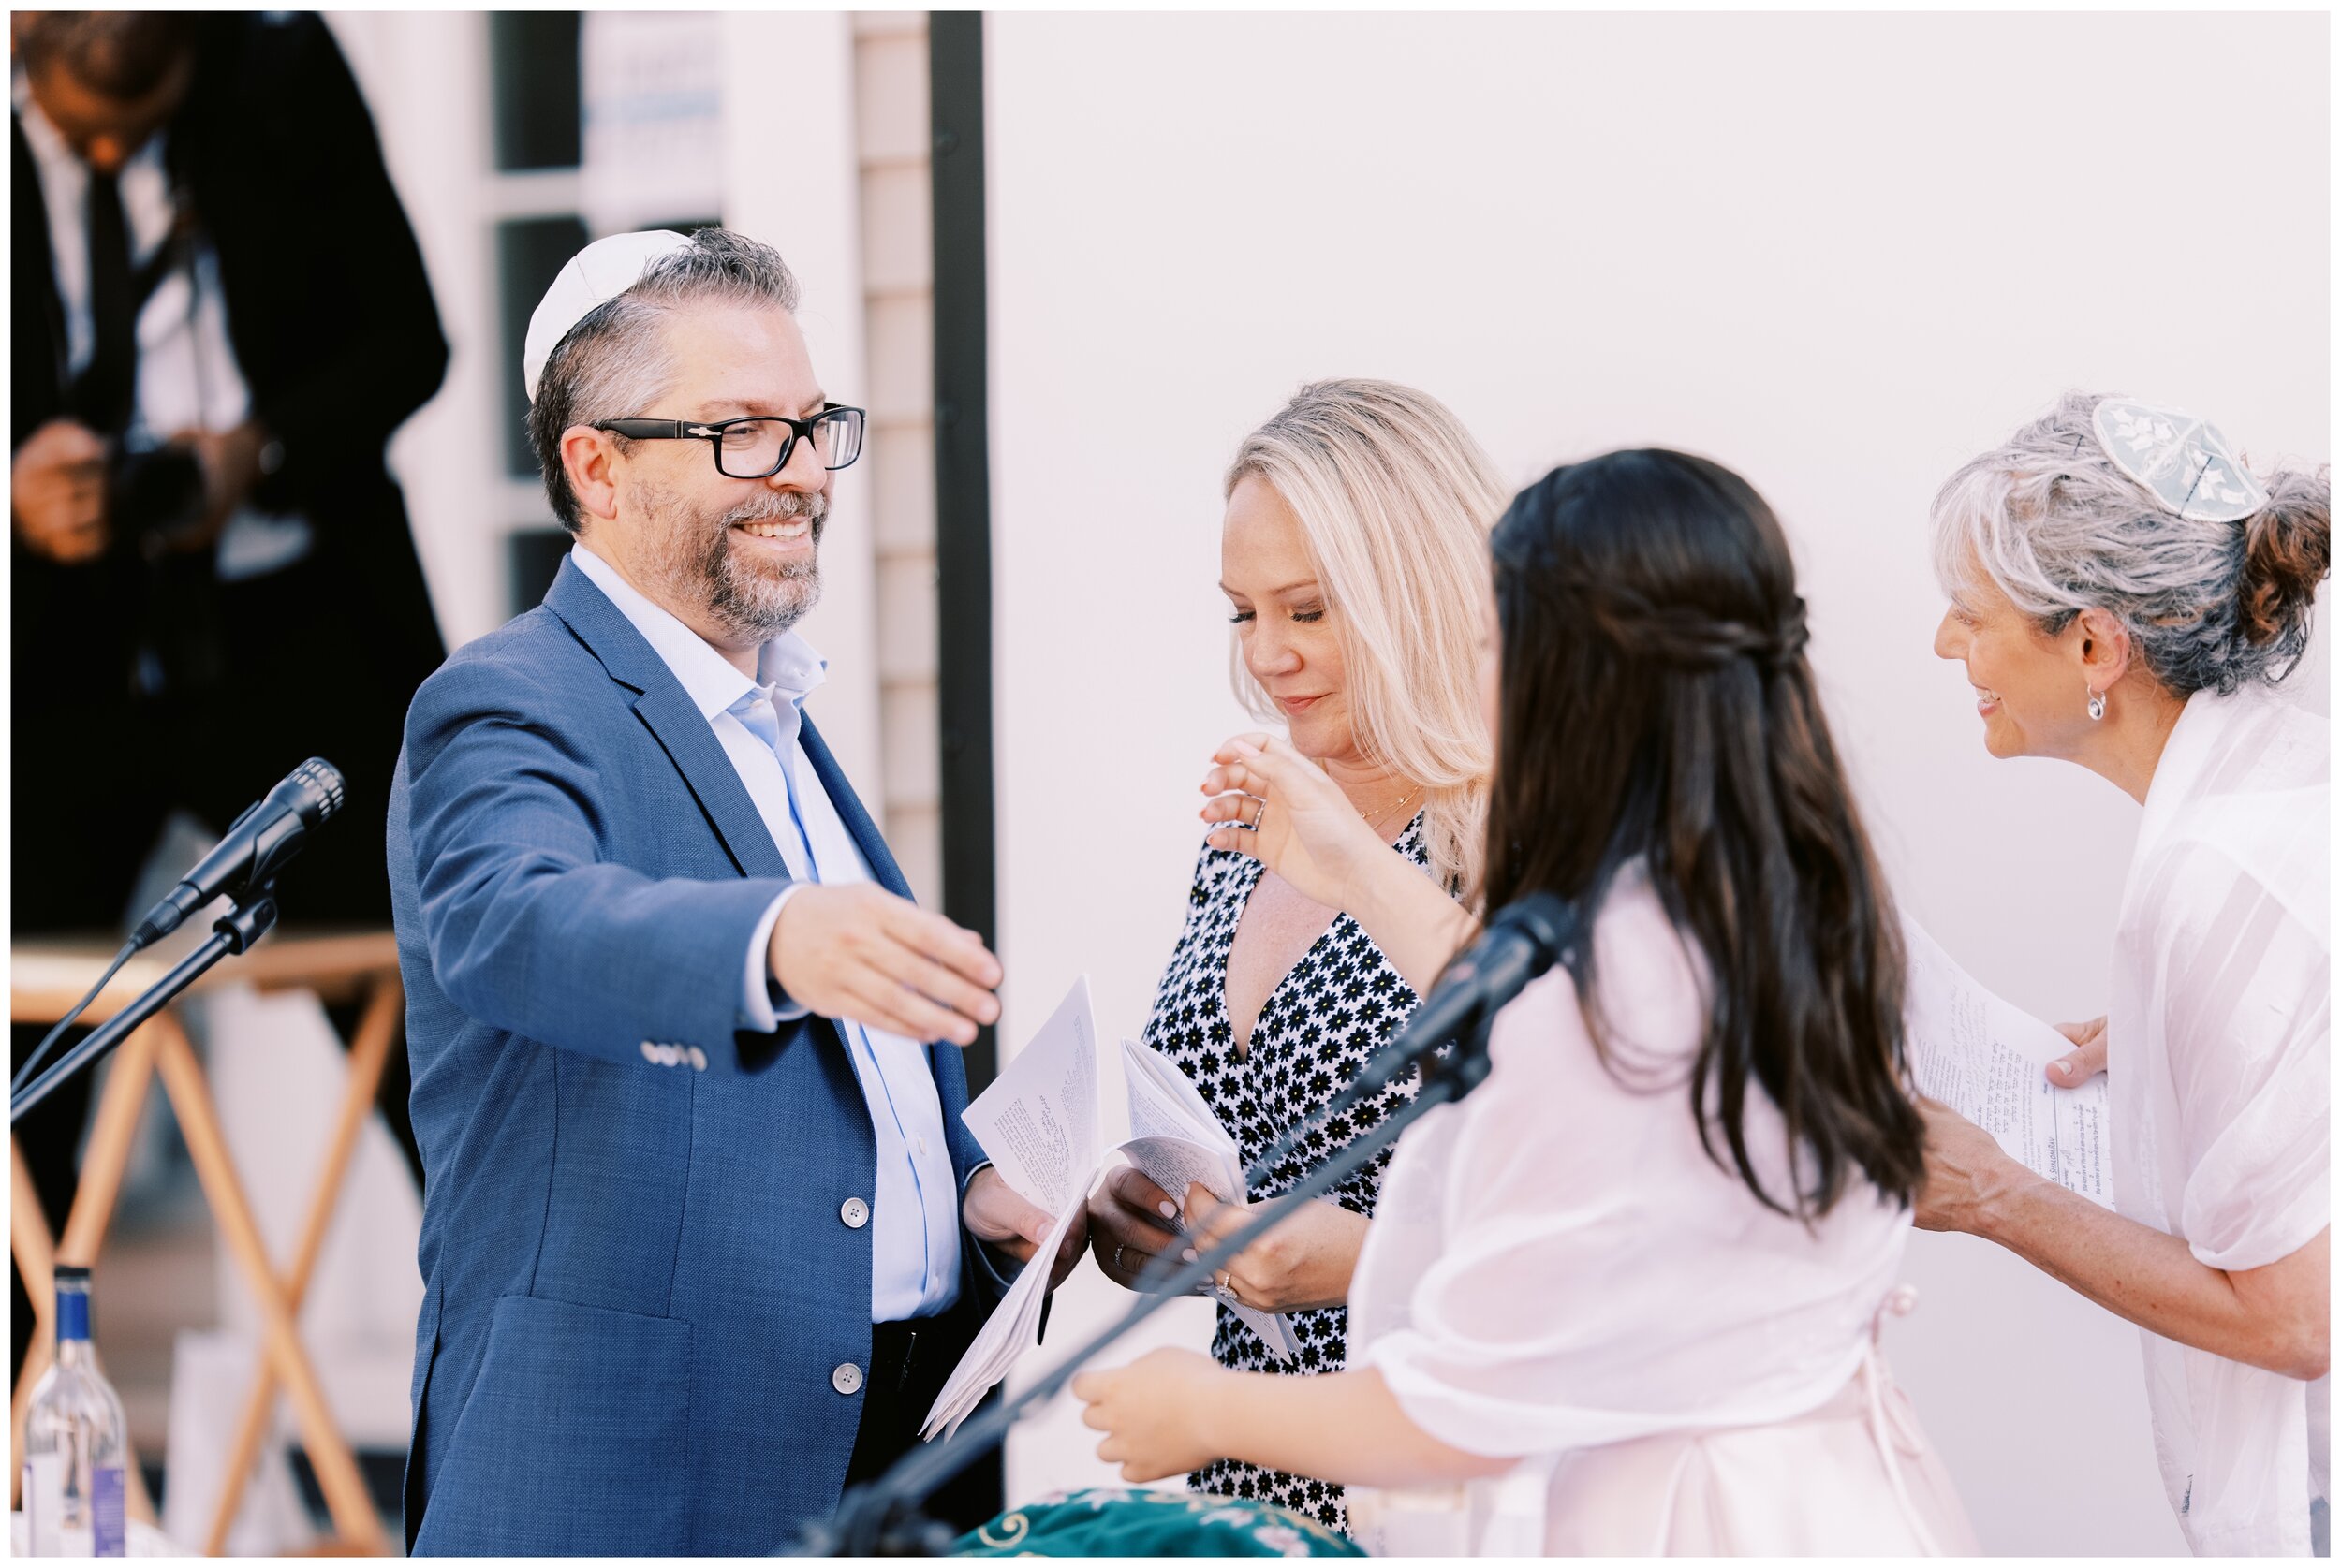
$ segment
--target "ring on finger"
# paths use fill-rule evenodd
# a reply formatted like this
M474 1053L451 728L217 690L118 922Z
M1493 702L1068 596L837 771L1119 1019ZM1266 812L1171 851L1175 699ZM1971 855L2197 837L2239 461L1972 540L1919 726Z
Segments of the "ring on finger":
M1121 1271L1123 1267L1123 1258L1126 1243L1117 1242L1112 1260L1112 1268L1117 1273Z
M1246 826L1249 829L1257 832L1264 814L1267 802L1264 799L1260 799L1253 817Z

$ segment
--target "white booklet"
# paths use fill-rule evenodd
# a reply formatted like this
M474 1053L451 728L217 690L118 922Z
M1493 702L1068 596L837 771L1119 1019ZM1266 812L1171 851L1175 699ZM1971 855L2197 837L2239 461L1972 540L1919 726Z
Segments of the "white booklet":
M1047 1240L1005 1296L945 1385L921 1429L927 1438L951 1432L1036 1341L1052 1259L1114 1151L1100 1148L1101 1115L1097 1030L1085 975L1044 1026L962 1116L1009 1188L1054 1217ZM1122 1041L1131 1136L1118 1150L1165 1192L1183 1203L1190 1184L1199 1183L1223 1202L1241 1199L1243 1168L1238 1148L1187 1077L1159 1053L1139 1042ZM1298 1355L1298 1342L1286 1317L1234 1307L1268 1347L1288 1360Z
M1906 999L1906 1030L1911 1067L1918 1089L1985 1128L2006 1152L2031 1170L2108 1208L2113 1207L2108 1150L2110 1133L2109 1088L2103 1073L2072 1089L2058 1088L2045 1077L2045 1065L2074 1048L2066 1035L1983 989L1917 923L1905 919L1908 976Z

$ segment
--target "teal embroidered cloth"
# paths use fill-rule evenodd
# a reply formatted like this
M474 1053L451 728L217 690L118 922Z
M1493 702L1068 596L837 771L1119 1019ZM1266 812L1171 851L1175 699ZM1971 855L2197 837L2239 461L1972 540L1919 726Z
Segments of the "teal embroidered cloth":
M1360 1557L1366 1555L1351 1541L1306 1517L1259 1502L1150 1488L1088 1488L1053 1494L1001 1515L955 1542L952 1555L979 1557L1041 1556L1083 1557Z

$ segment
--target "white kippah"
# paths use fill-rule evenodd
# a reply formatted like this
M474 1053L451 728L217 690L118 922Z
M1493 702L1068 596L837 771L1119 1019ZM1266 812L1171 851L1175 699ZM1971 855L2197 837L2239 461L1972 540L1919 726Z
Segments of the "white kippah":
M2161 509L2195 521L2233 522L2248 518L2267 504L2270 495L2216 428L2185 412L2130 400L2108 397L2098 402L2091 420L2098 443L2118 469L2148 491Z
M626 232L596 241L573 256L562 269L531 315L523 344L523 370L527 398L533 404L545 363L565 336L594 309L633 286L653 260L691 244L685 235L667 230Z

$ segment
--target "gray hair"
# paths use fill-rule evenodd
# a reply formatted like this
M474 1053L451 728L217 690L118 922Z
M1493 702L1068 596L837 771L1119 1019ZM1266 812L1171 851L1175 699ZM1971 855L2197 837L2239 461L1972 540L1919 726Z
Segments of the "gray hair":
M578 504L561 458L561 438L573 426L637 416L670 387L676 372L664 330L667 318L681 309L709 304L775 308L793 313L799 302L798 284L777 250L726 228L704 228L693 233L689 246L654 258L632 286L589 312L558 343L543 366L528 418L528 430L552 511L573 535L582 528ZM612 436L623 451L626 438Z
M1940 490L1933 506L1935 567L1944 590L1954 596L1981 572L2048 637L2061 632L2083 609L2103 609L2122 623L2151 677L2178 697L2207 688L2225 696L2250 682L2275 683L2294 668L2309 641L2316 589L2329 569L2329 467L2281 470L2262 477L2270 501L2243 522L2192 521L2164 510L2148 490L2120 471L2097 440L2091 416L2104 395L2068 392L2053 410L1961 468Z

